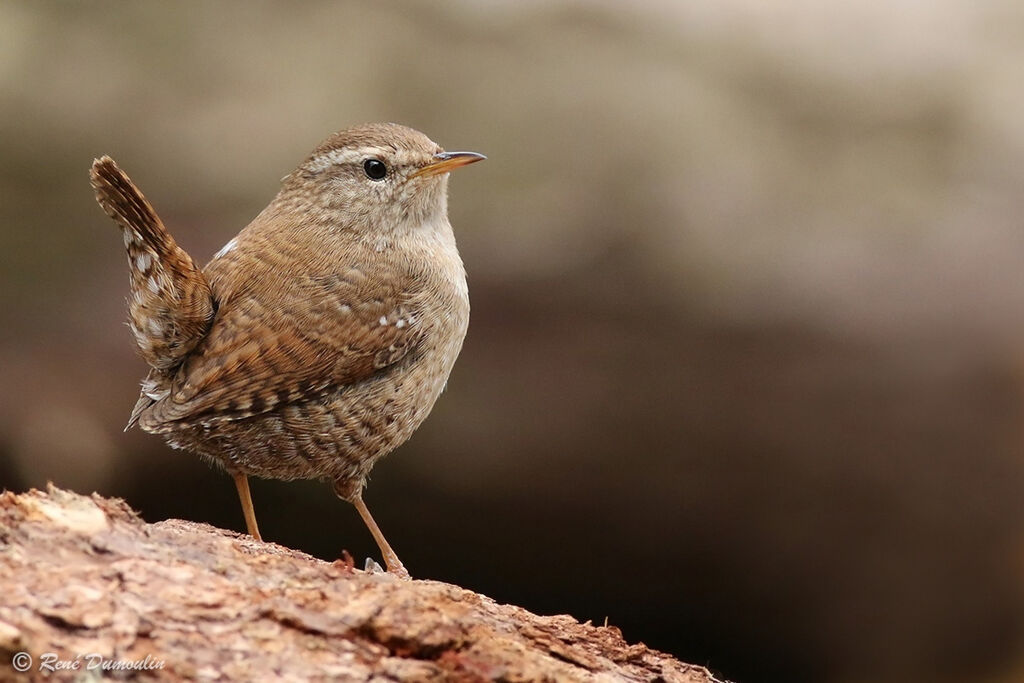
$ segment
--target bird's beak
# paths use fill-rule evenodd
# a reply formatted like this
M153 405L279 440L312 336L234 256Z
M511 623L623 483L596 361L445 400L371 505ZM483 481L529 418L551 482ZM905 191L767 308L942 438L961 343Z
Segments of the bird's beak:
M435 155L431 162L414 172L411 177L428 176L432 176L446 173L456 168L486 159L484 155L473 152L459 151L461 152L442 152Z

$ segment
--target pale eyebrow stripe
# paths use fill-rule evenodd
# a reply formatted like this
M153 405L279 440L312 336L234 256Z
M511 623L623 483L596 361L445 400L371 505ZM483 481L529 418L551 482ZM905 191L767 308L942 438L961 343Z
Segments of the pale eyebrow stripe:
M332 166L358 162L368 157L382 157L385 153L385 149L378 147L363 147L356 149L335 149L322 153L311 159L304 166L309 172L318 173Z

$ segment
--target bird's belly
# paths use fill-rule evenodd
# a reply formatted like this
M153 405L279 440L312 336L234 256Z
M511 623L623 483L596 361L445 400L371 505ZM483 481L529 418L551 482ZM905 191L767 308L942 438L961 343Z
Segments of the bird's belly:
M197 453L225 469L254 476L277 479L325 479L334 481L339 488L361 489L370 470L376 461L405 442L427 417L443 388L460 349L465 331L464 325L441 343L428 346L406 362L399 363L371 379L278 407L269 412L247 418L194 425L165 435L170 445Z

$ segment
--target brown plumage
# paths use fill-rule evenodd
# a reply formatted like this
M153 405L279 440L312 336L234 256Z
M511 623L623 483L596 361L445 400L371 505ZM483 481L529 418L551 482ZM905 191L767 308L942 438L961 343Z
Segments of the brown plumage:
M460 350L470 315L465 274L447 215L447 171L483 158L474 153L446 153L421 133L395 124L371 124L343 131L327 139L284 181L277 198L200 271L175 243L145 198L108 156L94 162L91 180L101 207L123 228L131 273L130 324L141 354L151 368L129 423L163 436L173 446L197 453L234 475L250 533L259 537L245 479L249 475L281 479L315 478L331 480L338 495L354 503L379 543L390 571L406 574L362 503L361 492L373 463L409 438L433 407Z

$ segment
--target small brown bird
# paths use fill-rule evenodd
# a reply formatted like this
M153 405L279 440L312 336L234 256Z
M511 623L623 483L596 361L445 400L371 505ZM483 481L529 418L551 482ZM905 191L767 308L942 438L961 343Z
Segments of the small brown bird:
M444 388L468 328L469 304L465 272L447 215L447 172L486 157L472 152L446 152L420 132L395 124L369 124L342 131L326 139L297 169L284 178L278 196L201 270L171 237L147 200L109 156L94 161L90 176L100 206L122 229L130 267L129 325L149 371L128 424L163 436L171 446L191 451L226 470L235 480L249 534L260 539L247 481L249 475L286 480L314 478L331 481L338 496L354 504L379 545L389 572L409 577L363 503L362 491L374 462L406 441L426 417Z

